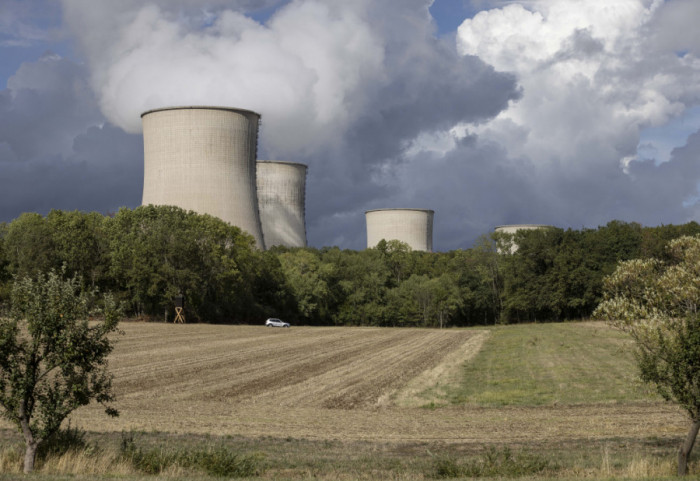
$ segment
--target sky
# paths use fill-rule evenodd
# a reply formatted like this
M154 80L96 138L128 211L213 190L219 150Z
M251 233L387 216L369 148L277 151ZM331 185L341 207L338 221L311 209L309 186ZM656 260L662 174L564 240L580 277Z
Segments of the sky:
M365 210L384 208L434 209L434 250L465 249L499 225L530 223L577 229L594 228L615 219L650 226L700 221L700 29L700 2L691 0L192 0L3 0L0 4L0 221L8 222L25 212L47 213L52 209L95 211L107 214L140 205L143 179L143 147L140 112L171 105L219 105L253 110L262 114L258 158L308 164L306 218L309 245L361 249L366 248Z

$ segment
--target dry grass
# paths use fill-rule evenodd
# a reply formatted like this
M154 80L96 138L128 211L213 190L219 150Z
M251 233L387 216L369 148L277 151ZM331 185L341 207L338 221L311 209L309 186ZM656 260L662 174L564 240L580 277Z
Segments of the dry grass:
M433 479L437 459L450 459L459 465L485 461L488 449L450 449L440 445L396 445L373 443L310 442L301 440L259 440L193 439L188 436L171 437L160 434L144 434L137 441L144 446L163 446L164 450L201 448L202 443L225 445L231 450L265 452L266 468L261 476L250 479L326 479L330 480L379 479L412 480ZM669 446L658 448L655 453L640 454L640 446L623 446L606 443L586 442L575 447L567 445L565 454L552 445L531 445L527 448L512 448L516 459L520 457L545 460L549 466L537 475L526 476L527 479L666 479L674 475L673 453L675 449ZM119 439L116 434L110 438L101 440L108 448L97 453L89 451L73 452L43 460L38 464L35 478L49 480L118 478L133 481L154 478L140 471L120 457L113 444ZM0 479L12 479L21 476L21 453L16 449L0 449ZM160 472L160 477L184 479L189 481L219 479L209 477L200 471L175 464ZM505 471L498 479L513 479ZM503 447L492 447L490 451L502 452ZM691 476L699 474L695 465L691 470Z
M108 473L112 475L134 475L138 473L127 461L123 461L116 450L108 450L96 452L85 450L76 451L71 450L61 455L52 455L44 459L39 459L34 471L39 474L64 475L103 475ZM12 473L17 474L22 473L23 463L23 452L19 445L0 450L0 473Z

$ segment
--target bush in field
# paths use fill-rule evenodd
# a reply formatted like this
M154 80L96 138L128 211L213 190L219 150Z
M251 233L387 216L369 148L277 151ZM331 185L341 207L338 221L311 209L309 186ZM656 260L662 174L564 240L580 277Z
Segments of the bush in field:
M76 452L85 450L88 446L85 437L85 431L69 425L66 428L58 430L45 440L39 447L36 455L40 458L45 458L48 456L61 456L70 451Z
M668 245L666 262L654 259L636 260L621 263L613 274L605 279L605 298L593 315L608 320L614 326L630 334L636 343L636 355L642 379L655 385L658 391L665 399L674 401L685 409L691 420L691 428L678 454L678 475L687 473L687 463L700 427L700 237L685 237L672 240Z

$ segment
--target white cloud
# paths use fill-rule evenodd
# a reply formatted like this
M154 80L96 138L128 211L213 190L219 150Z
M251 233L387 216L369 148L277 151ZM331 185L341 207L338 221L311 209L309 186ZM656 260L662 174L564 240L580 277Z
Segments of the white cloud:
M682 114L687 107L700 101L700 66L692 55L680 59L671 49L660 49L654 24L655 15L666 11L662 1L625 0L605 1L577 0L543 0L521 4L514 3L501 8L481 12L461 25L458 32L458 47L463 54L475 55L498 69L516 73L523 88L523 97L491 122L471 129L489 139L504 143L513 156L526 155L541 167L561 163L594 166L601 163L617 163L636 154L640 131L647 127L661 125ZM514 130L527 131L522 142L510 142Z

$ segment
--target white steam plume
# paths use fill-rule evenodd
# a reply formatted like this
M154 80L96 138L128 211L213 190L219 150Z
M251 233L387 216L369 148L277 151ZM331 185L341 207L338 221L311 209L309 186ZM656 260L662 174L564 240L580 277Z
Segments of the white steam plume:
M375 35L364 18L366 2L325 2L313 0L300 0L283 7L263 26L237 10L220 8L224 2L208 3L209 10L192 10L193 2L99 2L83 0L63 0L66 17L78 36L89 62L92 82L104 114L112 122L130 132L140 131L140 114L147 109L176 105L219 105L250 109L262 113L267 147L273 153L302 154L335 142L345 126L363 109L361 90L382 86L383 40Z

